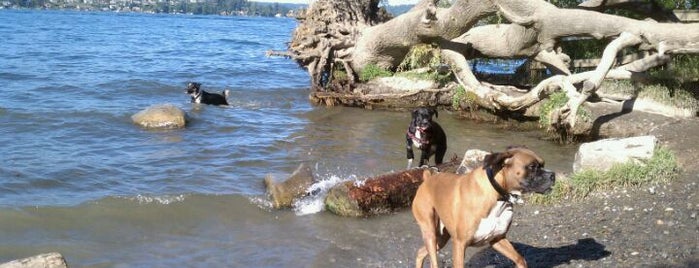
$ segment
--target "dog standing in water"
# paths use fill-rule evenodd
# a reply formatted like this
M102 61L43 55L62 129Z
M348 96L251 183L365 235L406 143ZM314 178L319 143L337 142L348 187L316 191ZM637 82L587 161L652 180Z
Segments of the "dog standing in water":
M201 85L200 83L190 82L185 89L185 93L191 96L191 103L200 103L212 105L228 105L227 98L229 94L229 90L223 90L222 94L210 93L200 89Z
M408 164L407 168L411 168L414 157L413 145L422 151L418 167L428 164L430 158L433 154L435 157L435 164L438 165L443 162L443 158L447 150L447 140L445 132L440 125L432 120L432 116L438 117L438 112L432 108L417 108L412 113L412 120L408 128L406 135L406 145Z

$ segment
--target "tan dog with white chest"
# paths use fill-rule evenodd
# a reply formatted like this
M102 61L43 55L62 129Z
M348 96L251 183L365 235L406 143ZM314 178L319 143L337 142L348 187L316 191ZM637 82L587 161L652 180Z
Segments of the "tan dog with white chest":
M425 257L429 254L431 267L437 268L437 250L442 249L449 239L453 237L453 267L464 267L464 259L465 249L469 246L491 245L494 249L513 261L519 268L528 266L525 260L505 237L512 219L512 193L523 193L530 192L545 193L550 191L555 181L555 173L543 168L544 160L528 149L521 147L512 147L503 152L490 154L485 157L483 166L463 175L448 173L431 174L429 170L424 171L423 182L419 187L412 204L412 212L421 230L424 246L417 251L415 267L422 267Z

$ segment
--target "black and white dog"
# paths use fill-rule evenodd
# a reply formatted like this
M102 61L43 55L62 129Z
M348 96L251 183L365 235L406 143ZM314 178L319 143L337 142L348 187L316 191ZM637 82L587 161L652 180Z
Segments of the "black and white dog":
M200 89L201 85L200 83L190 82L185 89L185 93L191 96L191 103L200 103L214 105L228 105L227 98L229 94L229 90L224 90L221 94L209 93Z
M425 165L429 162L429 158L435 154L435 165L443 163L443 158L447 150L447 140L445 132L440 125L432 120L432 116L438 117L438 112L432 108L417 108L412 113L412 120L408 128L406 135L408 168L411 168L414 157L413 146L421 150L421 154L419 166Z

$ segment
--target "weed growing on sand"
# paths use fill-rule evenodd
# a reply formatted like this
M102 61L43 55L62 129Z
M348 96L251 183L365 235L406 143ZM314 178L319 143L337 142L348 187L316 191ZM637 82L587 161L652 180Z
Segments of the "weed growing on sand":
M552 192L546 195L535 195L531 196L530 201L538 204L548 204L557 202L565 199L580 200L586 197L591 193L598 190L608 190L617 187L636 187L652 183L664 183L676 179L680 171L675 155L668 149L659 146L655 151L653 156L649 160L638 163L631 162L614 166L606 172L602 172L597 170L586 170L573 174L568 178L559 179L554 186Z

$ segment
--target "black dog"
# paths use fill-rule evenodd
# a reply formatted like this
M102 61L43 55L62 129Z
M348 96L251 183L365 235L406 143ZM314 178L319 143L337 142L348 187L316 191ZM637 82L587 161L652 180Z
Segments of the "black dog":
M410 168L414 158L413 145L421 150L421 154L419 166L422 166L428 163L431 156L435 154L435 162L437 165L442 163L447 149L447 139L444 131L438 123L432 121L432 116L438 117L437 111L432 108L418 108L412 112L412 120L408 128L406 135L408 166Z
M221 94L209 93L200 89L201 84L194 82L189 82L186 88L185 93L191 95L191 103L200 103L214 105L228 105L227 98L229 94L229 90L224 90Z

